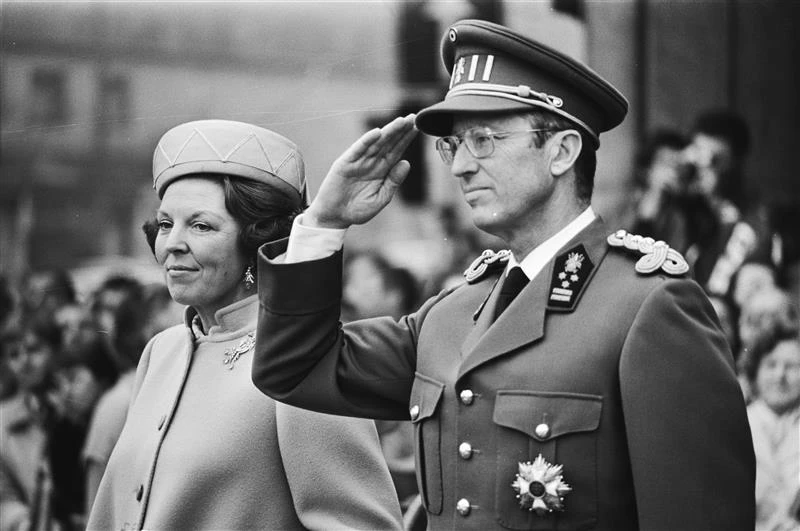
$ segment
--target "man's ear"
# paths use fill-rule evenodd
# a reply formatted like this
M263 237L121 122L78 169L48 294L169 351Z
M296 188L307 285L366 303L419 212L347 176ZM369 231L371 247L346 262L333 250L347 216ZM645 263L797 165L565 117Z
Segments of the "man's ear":
M550 168L553 175L558 176L562 175L573 167L582 150L582 136L575 130L570 129L558 132L551 139L550 155L551 157Z

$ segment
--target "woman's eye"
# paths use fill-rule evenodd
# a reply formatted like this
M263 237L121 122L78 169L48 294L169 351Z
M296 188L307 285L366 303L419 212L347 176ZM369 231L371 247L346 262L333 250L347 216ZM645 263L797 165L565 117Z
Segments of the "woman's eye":
M203 232L211 230L211 227L204 223L198 222L193 225L193 228Z
M156 224L158 224L158 228L161 230L167 230L171 228L172 227L172 223L170 221L166 220L161 220Z

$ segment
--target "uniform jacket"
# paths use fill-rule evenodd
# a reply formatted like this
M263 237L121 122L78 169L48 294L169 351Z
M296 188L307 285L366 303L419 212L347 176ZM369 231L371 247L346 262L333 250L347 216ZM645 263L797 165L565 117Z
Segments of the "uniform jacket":
M518 296L494 324L491 319L499 288L498 273L439 294L399 321L380 318L340 325L337 321L340 292L341 252L320 260L291 264L277 264L268 258L281 250L277 244L261 248L259 271L261 305L253 377L257 386L277 399L303 407L352 415L410 419L414 422L418 481L431 529L462 529L753 530L754 458L743 398L735 377L731 355L710 304L695 281L660 274L640 275L634 271L635 253L608 246L609 231L598 219L576 236ZM564 498L565 511L540 516L521 508L512 485L521 464L541 456L550 463L562 465L563 480L573 489ZM582 287L567 305L551 301L552 288L571 252L583 252Z
M252 350L241 355L230 371L222 364L225 350L238 344L255 327L257 299L254 295L217 312L217 325L195 342L189 326L179 325L160 333L147 345L138 367L133 399L123 431L111 456L90 516L89 530L136 529L195 530L398 529L401 524L399 505L382 455L373 422L318 414L277 403L254 388L250 376Z

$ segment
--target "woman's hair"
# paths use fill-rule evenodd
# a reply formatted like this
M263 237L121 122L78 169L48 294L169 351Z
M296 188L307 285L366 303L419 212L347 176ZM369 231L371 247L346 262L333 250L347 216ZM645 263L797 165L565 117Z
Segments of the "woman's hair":
M239 246L247 257L254 260L257 249L264 243L288 236L294 219L303 209L302 200L300 196L263 182L226 175L216 174L193 174L188 176L210 178L218 181L223 187L225 206L228 211L241 227L238 238ZM155 242L158 232L158 221L153 217L145 222L142 228L151 251L155 254Z
M760 334L753 343L751 347L743 350L739 363L739 369L751 383L755 381L759 366L762 360L774 350L778 344L784 341L800 341L800 336L797 325L789 323L779 323L778 325Z

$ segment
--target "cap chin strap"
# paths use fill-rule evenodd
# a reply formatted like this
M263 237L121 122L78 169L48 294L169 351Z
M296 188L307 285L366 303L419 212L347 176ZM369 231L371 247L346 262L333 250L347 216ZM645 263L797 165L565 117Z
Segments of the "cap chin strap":
M599 145L599 138L585 122L562 110L563 100L559 97L532 90L529 86L523 85L514 86L485 83L464 83L453 88L445 95L445 100L462 95L473 95L495 97L507 99L534 106L543 108L559 115L578 125Z

